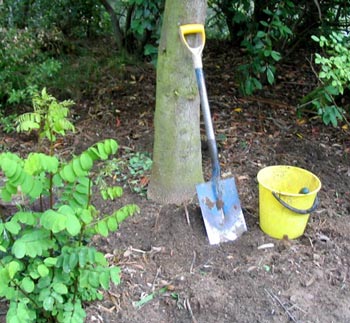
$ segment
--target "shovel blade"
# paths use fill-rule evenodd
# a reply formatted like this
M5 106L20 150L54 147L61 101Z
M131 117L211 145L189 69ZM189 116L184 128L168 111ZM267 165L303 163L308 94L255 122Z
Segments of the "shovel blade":
M221 200L218 199L214 183L211 181L199 184L196 186L197 194L199 201L205 226L210 244L218 244L222 242L235 240L247 230L246 224L241 207L235 182L233 178L228 179L220 180L217 184L222 193Z

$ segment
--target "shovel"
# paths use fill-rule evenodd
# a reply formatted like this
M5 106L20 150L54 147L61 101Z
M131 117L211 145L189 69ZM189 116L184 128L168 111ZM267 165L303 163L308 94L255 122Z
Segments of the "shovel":
M220 179L220 166L218 158L218 153L211 116L203 72L202 57L201 57L205 42L205 33L203 24L190 24L180 26L180 34L182 41L192 54L197 82L200 95L201 105L212 166L212 177L210 181L196 185L196 190L204 221L205 226L210 244L218 244L222 242L231 241L235 240L244 233L247 229L234 179L235 178ZM194 39L198 43L194 46L189 44L190 36L201 36Z

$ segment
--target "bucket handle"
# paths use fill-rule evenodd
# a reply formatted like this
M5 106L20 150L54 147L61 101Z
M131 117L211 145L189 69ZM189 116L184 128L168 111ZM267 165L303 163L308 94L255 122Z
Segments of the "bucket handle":
M272 192L272 194L279 203L281 204L289 210L298 214L300 214L302 215L311 213L315 211L319 204L319 200L317 194L312 206L308 209L304 210L298 209L291 206L281 199L276 192Z

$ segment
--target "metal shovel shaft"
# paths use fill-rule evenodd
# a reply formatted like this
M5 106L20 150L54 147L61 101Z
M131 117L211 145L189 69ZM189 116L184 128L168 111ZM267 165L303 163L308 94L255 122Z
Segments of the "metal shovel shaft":
M203 70L202 68L196 68L195 71L198 86L200 97L202 113L205 125L207 140L208 145L211 159L212 167L212 178L216 185L219 180L220 178L220 166L218 158L218 153L216 141L213 126L211 119L211 114L208 99ZM217 192L219 187L216 187ZM218 198L222 198L219 195Z

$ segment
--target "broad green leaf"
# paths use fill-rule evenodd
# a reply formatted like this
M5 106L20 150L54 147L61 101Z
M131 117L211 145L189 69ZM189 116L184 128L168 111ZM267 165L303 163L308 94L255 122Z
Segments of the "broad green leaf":
M84 268L87 263L88 259L87 258L87 249L85 247L80 249L78 254L79 266L80 268Z
M271 51L271 56L275 61L279 61L281 58L281 54L279 52L275 51Z
M45 277L49 274L49 270L44 264L40 264L37 268L37 270L39 274L41 277Z
M102 160L106 160L108 159L108 155L106 151L103 143L98 143L97 146L98 151L99 155L99 156Z
M112 154L115 154L118 149L118 145L116 141L112 139L109 139L112 152Z
M91 169L93 165L93 161L88 153L85 152L81 154L79 158L80 165L83 170L87 171Z
M267 68L267 77L269 84L273 84L275 79L274 74L270 68Z
M34 198L38 198L41 194L43 190L43 188L42 183L38 180L34 180L34 185L30 192L28 193L30 197Z
M112 151L110 144L110 142L108 139L106 140L102 143L104 147L104 150L107 155L110 155Z
M47 297L50 295L50 289L48 288L51 284L51 277L49 276L44 276L46 277L41 277L37 283L37 286L40 290L39 300L42 301Z
M81 194L86 195L88 195L89 191L89 187L82 184L78 184L77 186L76 184L76 191Z
M17 168L21 169L20 168L19 164L15 162L9 158L6 158L2 159L0 166L3 170L5 174L6 177L10 178L14 176L17 172Z
M15 257L19 259L23 258L26 254L26 246L25 242L21 241L22 240L19 240L15 241L13 246L12 249L13 254L14 252Z
M89 270L82 270L80 271L79 280L79 287L81 288L85 288L89 287L89 280L88 282L89 274Z
M21 237L15 241L12 247L12 252L16 258L21 259L26 255L32 258L38 256L42 256L43 252L53 247L54 243L50 238L50 234L49 231L42 229L35 229L35 230L27 232Z
M101 272L99 276L99 283L103 289L108 290L110 286L110 276L108 271L106 270L102 272Z
M95 288L98 288L100 284L99 279L99 273L95 271L89 271L88 281L91 286Z
M64 254L63 257L63 263L62 267L64 272L66 273L70 273L71 272L70 261L70 254Z
M21 227L17 222L17 221L12 220L10 221L5 223L4 225L6 230L7 230L11 233L16 235L17 234L18 234L21 228Z
M9 181L8 181L5 186L5 189L11 194L17 194L18 190L17 185L15 185Z
M66 229L67 221L67 217L66 215L61 213L62 212L57 212L51 209L49 209L43 213L41 218L40 220L40 224L45 228L52 231L53 233L57 233Z
M96 147L92 146L94 147L90 147L87 152L92 160L94 161L98 159L99 159L99 153Z
M93 219L93 218L90 211L86 209L83 209L79 216L80 216L80 219L86 224L90 224Z
M18 301L20 302L11 302L6 317L6 321L10 323L34 322L36 317L35 312L34 310L29 309L22 299Z
M65 166L64 167L60 172L60 174L63 179L64 180L69 182L72 183L76 180L76 176L72 168L72 165L69 164Z
M35 185L34 180L31 175L26 174L23 183L21 184L21 188L24 193L27 194L31 191L34 186Z
M67 205L63 205L56 211L60 213L60 214L69 215L73 215L75 214L74 210L69 206Z
M33 291L35 287L34 282L29 277L25 277L21 282L20 287L21 285L21 288L28 293L34 292Z
M83 323L86 316L86 314L79 300L76 300L74 304L74 307L72 311L67 311L65 308L65 312L63 314L64 316L62 322L69 323Z
M53 310L54 302L54 298L52 296L48 296L50 297L45 298L43 302L43 306L46 311L51 311Z
M110 270L110 277L113 283L117 285L120 284L121 278L121 270L120 268L115 266L116 267L111 267Z
M70 255L69 262L69 266L71 269L71 270L75 268L77 266L79 258L77 253L75 252L74 252Z
M67 214L67 226L66 228L69 233L73 236L75 236L79 234L81 229L81 225L80 222L77 217L73 214Z
M12 279L13 279L16 273L19 271L20 267L19 263L16 261L11 261L7 266L8 274L11 280Z
M62 186L63 183L62 178L59 174L56 173L53 177L53 185L56 186Z
M113 232L117 230L118 229L118 225L117 220L113 217L109 217L107 221L107 225L109 230Z
M54 291L53 292L52 290L51 295L55 300L57 304L58 301L58 303L63 304L64 300L62 296L58 293Z
M93 264L95 261L96 249L92 247L87 247L87 259L88 263Z
M17 167L17 169L16 173L13 177L9 178L12 184L17 186L22 184L24 180L26 174L21 167Z
M67 286L62 283L58 282L59 283L54 283L52 286L54 291L58 293L59 294L64 295L62 294L67 294L68 292Z
M57 258L49 257L44 260L44 264L48 267L52 267L56 265L57 261Z
M74 192L73 195L73 197L76 202L76 203L82 207L86 207L88 203L88 195L86 194L82 194L78 192Z
M19 211L14 215L13 219L15 219L24 224L27 224L31 226L34 225L36 219L34 215L31 211Z
M12 197L12 195L6 188L2 188L4 189L1 189L1 199L6 202L10 202Z
M95 228L96 228L96 231L101 235L105 237L107 237L109 232L108 229L106 222L103 220L102 220L98 222Z
M112 215L116 217L117 221L119 224L125 220L126 218L139 211L139 207L133 204L131 204L123 207L116 211L116 212Z
M103 253L99 252L95 252L95 263L103 266L107 266L108 263Z
M83 177L87 175L87 172L83 169L82 168L80 163L80 159L78 158L74 158L72 162L71 162L73 170L77 177Z

